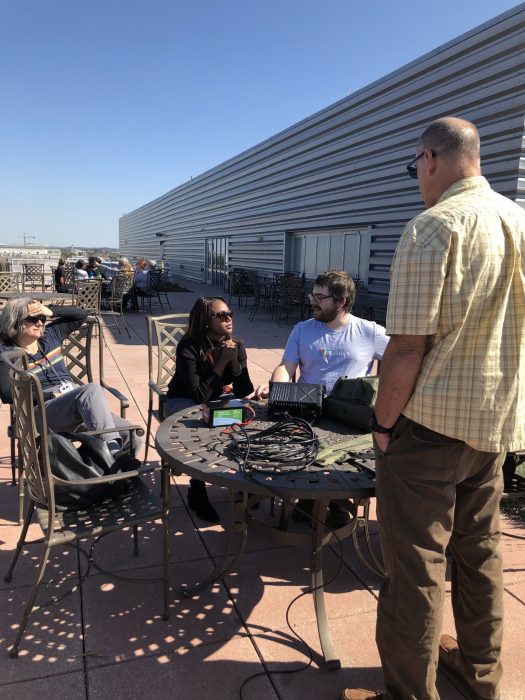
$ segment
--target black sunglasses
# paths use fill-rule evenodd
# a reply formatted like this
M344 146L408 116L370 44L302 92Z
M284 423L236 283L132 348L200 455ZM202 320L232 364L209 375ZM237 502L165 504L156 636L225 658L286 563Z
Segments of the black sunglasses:
M213 317L217 317L220 321L224 322L225 321L233 318L233 311L229 310L231 311L224 311L216 312L209 314Z
M417 161L424 155L426 148L418 155L413 158L413 159L406 167L408 173L411 178L416 179L418 178L417 166L416 165ZM433 157L436 157L437 155L433 150L429 149Z
M36 315L34 316L27 316L24 320L25 323L31 324L35 324L38 322L45 324L48 318L44 315Z

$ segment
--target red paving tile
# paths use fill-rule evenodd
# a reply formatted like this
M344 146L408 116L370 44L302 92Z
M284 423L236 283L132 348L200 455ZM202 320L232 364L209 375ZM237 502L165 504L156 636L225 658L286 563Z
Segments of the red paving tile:
M171 545L173 582L170 622L161 621L162 592L160 582L134 583L111 580L102 574L92 573L80 590L51 608L36 612L30 621L28 638L22 642L23 653L17 661L9 659L6 651L19 619L38 556L38 548L25 551L10 585L0 579L0 699L50 696L54 698L112 700L145 696L152 700L211 696L226 700L239 698L239 687L251 674L270 671L289 671L302 665L305 659L300 644L286 626L286 610L291 600L309 586L309 552L284 546L250 530L245 552L222 584L216 584L191 600L180 597L180 585L200 581L223 551L225 538L222 525L210 526L198 521L186 506L187 476L181 475L172 481ZM246 686L244 700L334 700L344 686L381 687L381 673L374 638L376 598L381 579L362 565L348 539L342 544L343 568L336 580L327 584L326 602L333 640L343 666L340 671L328 672L322 663L312 598L309 592L293 605L290 615L292 626L311 645L314 655L313 667L299 673L258 677ZM503 700L525 700L525 650L521 636L525 621L525 534L523 524L504 517L502 525L506 613ZM131 398L127 417L145 427L148 396L146 328L144 314L127 314L131 337L106 329L105 379ZM145 524L140 533L140 557L132 557L129 532L116 533L103 539L96 547L96 561L106 570L142 577L159 576L161 533L158 527ZM258 315L253 322L236 305L235 334L246 340L253 383L265 382L279 359L291 327L273 323L268 315ZM9 443L5 437L9 414L4 405L0 409L0 570L6 571L19 533L16 489L10 485ZM78 563L71 549L56 552L46 573L46 593L66 590L78 572ZM188 311L197 295L219 292L199 284L185 283L193 291L170 295L173 313ZM209 495L225 523L229 515L228 495L222 488L208 487ZM325 554L325 581L337 570L340 548L335 544ZM438 673L441 700L459 700L463 697L445 677ZM453 633L451 605L447 594L443 627ZM257 517L273 522L268 503L262 503ZM372 540L377 543L374 508L371 509ZM159 460L154 450L150 450L149 461Z

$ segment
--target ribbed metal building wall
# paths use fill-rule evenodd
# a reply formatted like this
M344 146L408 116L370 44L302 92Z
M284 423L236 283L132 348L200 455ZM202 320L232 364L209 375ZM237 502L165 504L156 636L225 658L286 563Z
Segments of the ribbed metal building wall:
M404 165L413 156L416 139L431 119L453 113L474 121L481 132L483 172L496 190L525 205L525 152L524 129L525 103L525 3L522 4L308 118L128 214L120 218L120 249L129 256L159 257L158 235L166 236L165 252L174 272L190 279L203 281L206 237L229 236L229 267L241 267L276 273L286 268L287 235L296 232L371 229L367 282L371 291L387 294L389 264L404 223L423 208L416 181L408 179Z

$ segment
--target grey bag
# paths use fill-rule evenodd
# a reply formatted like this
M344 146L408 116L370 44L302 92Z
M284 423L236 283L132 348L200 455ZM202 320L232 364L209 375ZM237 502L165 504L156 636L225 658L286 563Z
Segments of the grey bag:
M330 395L323 400L323 415L330 417L342 423L364 430L368 431L373 408L376 400L379 378L378 376L352 378L344 377L338 379Z

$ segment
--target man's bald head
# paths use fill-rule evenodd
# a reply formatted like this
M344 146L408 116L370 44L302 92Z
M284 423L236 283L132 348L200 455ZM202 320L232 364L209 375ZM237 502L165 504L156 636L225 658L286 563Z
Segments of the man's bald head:
M419 145L424 148L428 148L435 151L450 160L458 163L462 162L479 165L480 155L480 139L478 131L474 124L464 119L453 117L445 117L433 121L425 130L419 140Z
M418 179L421 193L426 206L430 207L437 203L443 193L456 182L469 177L481 175L480 158L480 140L478 132L474 124L464 119L453 117L444 117L434 121L425 129L418 142L416 150L417 155L421 154L417 164Z

